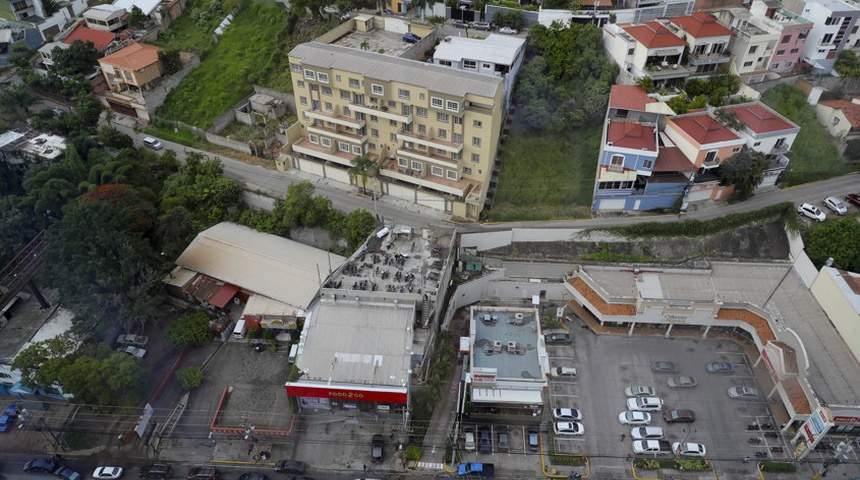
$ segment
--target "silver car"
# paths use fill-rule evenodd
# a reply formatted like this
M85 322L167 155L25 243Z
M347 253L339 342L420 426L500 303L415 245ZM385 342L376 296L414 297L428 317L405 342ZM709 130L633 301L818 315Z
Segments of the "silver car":
M624 391L625 395L629 397L644 396L655 396L655 391L653 387L647 386L632 386L626 387Z
M748 387L732 387L728 389L728 394L730 398L737 399L757 399L759 396L759 392L756 388Z
M697 382L694 377L684 376L676 376L668 379L667 383L670 388L693 388L697 386Z

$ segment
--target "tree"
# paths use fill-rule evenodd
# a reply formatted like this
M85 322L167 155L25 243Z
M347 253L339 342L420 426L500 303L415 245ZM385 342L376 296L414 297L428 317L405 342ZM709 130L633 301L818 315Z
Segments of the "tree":
M143 29L145 25L149 19L147 15L144 14L140 8L134 5L131 10L127 18L127 22L130 27L138 30Z
M37 101L37 97L32 93L26 85L20 84L19 85L7 87L0 90L0 118L8 122L19 121L26 120L29 116L29 109Z
M167 49L158 51L158 57L162 64L166 75L170 75L179 71L182 67L179 51L174 49Z
M805 239L805 251L816 265L824 265L829 258L834 258L832 267L856 272L860 271L860 224L853 218L843 218L843 219L827 221L815 227Z
M130 136L111 127L102 127L99 131L99 140L106 146L120 150L126 148L134 148L133 140Z
M60 379L62 370L69 362L78 345L70 336L62 335L54 338L34 343L19 352L12 363L12 369L20 371L23 385L33 388L52 388Z
M205 311L197 311L192 313L188 313L181 316L168 327L164 332L165 341L175 348L182 350L201 346L212 340L212 333L209 325L210 321L209 317Z
M198 388L201 386L203 378L203 373L199 367L186 367L176 371L176 375L185 390L193 390Z
M846 148L844 152L844 157L851 161L856 161L860 160L860 140L849 140L847 144Z
M362 192L366 192L367 190L366 186L368 176L376 176L379 170L375 161L371 159L369 155L365 153L354 158L351 162L352 166L347 172L351 181L353 181L357 178L361 178Z
M61 75L66 76L79 74L86 75L92 72L94 68L98 63L98 59L102 56L91 41L84 42L80 40L75 40L68 48L64 49L56 46L52 51L52 55L55 71Z
M840 53L838 58L834 65L834 69L841 77L850 78L856 78L860 77L860 58L851 50L847 49L843 49Z
M7 58L11 64L21 69L26 69L30 67L30 61L36 50L31 50L27 45L22 42L11 45L11 53Z
M347 214L343 231L343 236L347 241L349 248L355 250L362 244L373 231L377 227L378 223L375 219L372 214L362 209L358 209Z
M721 180L724 184L735 185L733 196L740 200L744 200L752 196L755 189L762 181L764 177L764 171L768 162L766 156L762 153L744 147L741 151L722 162L719 168L719 172Z
M143 399L146 393L146 382L148 374L148 368L143 359L120 352L115 352L100 362L99 370L105 384L117 402L122 405L136 405Z

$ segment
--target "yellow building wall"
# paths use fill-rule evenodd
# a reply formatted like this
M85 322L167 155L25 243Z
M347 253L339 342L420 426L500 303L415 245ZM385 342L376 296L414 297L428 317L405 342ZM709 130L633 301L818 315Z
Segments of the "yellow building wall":
M860 316L836 284L833 278L822 269L811 286L810 290L854 356L856 360L860 362Z

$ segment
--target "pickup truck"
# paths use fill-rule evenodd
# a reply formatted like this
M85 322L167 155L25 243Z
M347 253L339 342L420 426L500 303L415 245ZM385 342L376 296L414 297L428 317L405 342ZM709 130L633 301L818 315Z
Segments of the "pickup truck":
M458 467L458 476L462 476L483 477L488 478L494 476L494 464L480 463L461 463Z
M129 345L137 347L143 347L147 345L148 341L148 337L139 335L127 334L122 334L117 339L117 345L122 346Z

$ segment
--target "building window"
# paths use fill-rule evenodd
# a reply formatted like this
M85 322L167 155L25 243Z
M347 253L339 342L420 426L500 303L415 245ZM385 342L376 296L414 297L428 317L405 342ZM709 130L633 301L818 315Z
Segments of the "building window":
M444 174L444 169L441 167L435 166L431 166L431 174L435 176L442 177Z
M472 141L472 146L475 147L480 147L481 145L481 138L479 137L473 136Z
M333 106L331 102L326 102L325 101L324 106L326 112L333 113Z
M331 145L331 140L327 138L323 137L320 140L320 144L326 147L330 147Z
M304 88L305 86L305 82L302 80L298 80L297 83L297 87L300 88Z
M426 96L425 98L425 93L419 93L419 99L421 100L425 100Z
M828 33L823 36L821 41L820 44L823 45L831 44L834 36L832 33Z
M319 144L319 138L318 136L314 134L310 134L309 137L309 142L313 144Z
M463 138L462 134L457 133L453 133L452 136L452 142L456 144L462 144L462 140Z
M715 150L714 150L707 152L707 153L704 159L704 163L712 163L716 161L717 159L717 153L719 153Z
M372 89L371 87L372 94L377 95L384 95L384 90L382 85L374 84L372 84Z
M468 167L463 167L463 174L466 175L471 175L472 173L472 169Z
M388 108L392 110L395 110L397 105L396 101L390 101L392 100L388 101Z
M372 128L371 129L371 137L375 138L379 138L379 133L378 129Z
M328 84L329 82L329 77L327 73L324 73L320 72L317 74L317 78L319 82Z
M623 167L624 161L624 156L622 155L613 155L611 158L610 162L610 166L615 167Z
M304 78L310 80L314 80L316 79L315 74L315 72L311 70L304 70Z
M427 118L428 110L427 108L420 107L416 107L416 115L423 118Z
M423 135L427 134L426 133L426 125L422 124L418 124L418 134Z
M398 92L398 98L409 100L410 98L410 93L408 90L404 89L399 89Z
M776 54L779 55L783 55L785 54L785 50L778 50Z
M389 120L389 126L393 127L397 127L398 123L397 120Z
M778 69L780 64L778 63L774 63L773 65L772 63L771 69Z
M376 144L374 143L367 143L367 148L370 150L376 150Z
M341 151L348 152L350 151L350 147L348 143L344 142L339 142L338 145L338 149Z
M443 99L436 97L431 97L431 105L433 108L437 108L442 109L444 105L444 103Z
M331 88L327 86L323 86L321 90L322 94L324 95L331 96L332 94L332 90Z
M841 23L842 18L840 17L830 17L826 19L825 24L826 25L835 25L839 23Z
M761 145L761 144L760 140L759 142L755 142L753 145L753 147L757 147Z
M344 106L342 109L342 114L345 116L349 117L351 114L349 107Z
M421 172L422 170L422 163L417 161L412 161L411 164L411 168L416 171Z
M463 68L465 69L469 69L474 70L478 67L476 61L472 60L464 60L463 63Z
M752 66L753 62L752 61L748 61L743 64L744 67L748 67Z
M754 53L756 52L758 47L757 45L752 45L754 46L751 46L748 52L750 54Z
M397 137L396 133L390 133L389 136L390 142L395 143L397 142Z
M651 169L653 166L653 160L647 159L649 160L644 160L643 164L643 168L647 169Z
M627 55L630 56L634 54L635 52L635 47L633 48L629 48L627 52Z
M340 75L336 75L336 80L337 82L341 82L341 77Z
M302 96L299 97L300 105L307 106L308 102L306 97Z
M457 102L451 101L447 101L446 104L446 108L448 111L457 112L459 111L459 103Z
M363 153L360 146L353 146L352 149L352 153L356 155L360 155Z
M360 83L358 79L354 78L349 78L349 79L348 83L350 88L358 88L360 87Z
M609 190L630 189L633 185L633 181L611 181L607 182L598 182L598 190Z
M447 130L445 129L438 129L437 132L437 137L440 139L447 139Z
M794 54L799 52L799 49L795 48L790 50L790 54Z
M314 84L310 84L310 86L309 87L312 92L314 92L318 91L319 87L318 85Z
M441 112L437 112L437 121L439 122L448 123L449 121L449 115Z
M370 121L375 123L376 122L378 121L378 117L374 115L370 115Z
M784 44L789 42L791 38L791 37L790 33L789 35L784 35L782 38L781 43L783 43Z
M290 69L292 72L296 72L298 73L303 71L303 70L300 64L292 63L290 65Z
M476 153L472 153L471 156L471 161L474 163L479 163L480 161L480 154Z
M457 171L455 170L448 169L447 171L446 169L446 175L448 179L453 180L458 180Z
M340 92L340 96L342 100L346 100L348 101L351 99L351 95L349 91L345 90L341 90Z
M457 161L463 160L462 159L462 153L451 153L451 156L452 160Z
M408 162L405 158L399 157L398 160L398 166L408 168Z
M455 125L462 125L463 123L463 119L460 117L456 116L455 115L453 119Z

